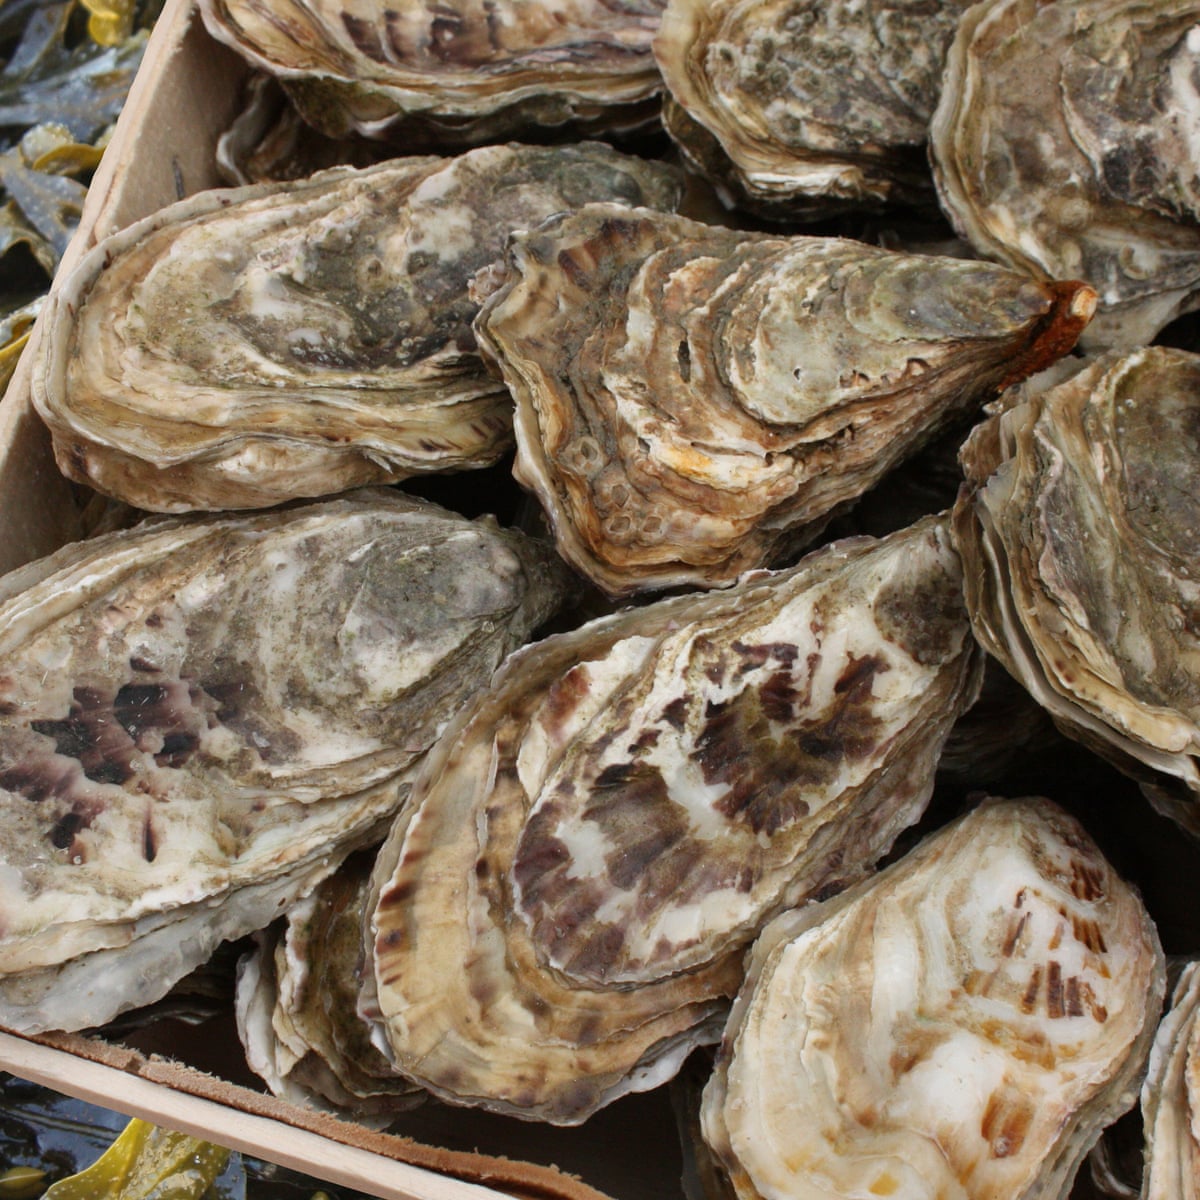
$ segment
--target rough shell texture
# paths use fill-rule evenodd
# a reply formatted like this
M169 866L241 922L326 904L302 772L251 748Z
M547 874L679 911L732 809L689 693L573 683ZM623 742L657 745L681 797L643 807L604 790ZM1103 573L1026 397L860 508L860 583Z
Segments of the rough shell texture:
M563 597L563 573L545 547L484 522L473 522L396 493L366 491L334 501L244 517L159 520L69 547L0 580L0 965L0 1024L19 1029L83 1027L158 998L220 942L260 928L332 870L349 851L379 836L406 793L411 769L450 716Z
M402 843L385 856L375 921L376 1000L397 1068L447 1099L567 1124L579 1121L615 1096L669 1079L692 1044L709 1039L740 976L742 949L775 911L859 877L925 809L938 751L956 715L975 695L978 662L962 608L957 562L943 524L930 519L883 541L852 539L816 553L788 572L752 574L731 591L676 598L601 619L515 654L441 740L413 792L413 816Z
M1157 806L1195 831L1200 831L1200 635L1196 618L1200 597L1200 493L1196 483L1200 449L1200 355L1154 347L1125 354L1113 351L1055 386L1016 392L1010 407L976 429L962 451L968 484L955 510L954 529L965 563L967 595L976 636L1024 685L1062 728L1140 780Z
M1200 5L1194 0L1093 0L1047 3L1042 0L985 0L964 16L949 55L942 95L931 129L931 150L944 209L979 253L1047 278L1080 278L1095 286L1102 309L1082 341L1091 349L1130 348L1150 342L1164 324L1200 303L1200 177L1196 170L1200 105Z
M1136 894L1118 878L1078 823L1047 801L989 802L936 835L884 873L827 903L783 915L761 934L726 1031L716 1072L704 1097L704 1135L725 1163L740 1200L814 1200L830 1196L951 1196L965 1200L1053 1200L1067 1195L1078 1164L1103 1126L1133 1104L1163 995L1165 971L1155 929Z
M237 1028L250 1066L267 1083L273 1093L298 1104L350 1115L363 1124L385 1126L400 1112L420 1102L425 1093L398 1075L371 1041L369 1024L357 1016L358 994L364 967L363 908L375 856L373 850L350 856L335 873L289 910L285 919L258 935L257 948L238 965L236 1005Z
M944 54L965 1L926 4L889 0L767 0L670 0L654 48L670 97L663 109L667 127L695 167L725 189L730 203L742 202L769 215L816 216L850 207L878 206L894 200L932 200L932 185L923 147L938 93Z
M1158 1028L1140 1096L1146 1140L1142 1200L1196 1200L1200 1195L1200 1026L1196 1023L1200 1007L1200 963L1192 962L1184 968L1172 997L1171 1007Z
M842 239L768 237L704 225L673 215L593 204L512 239L506 282L488 299L475 325L481 349L496 362L516 399L517 477L543 503L565 559L612 595L679 585L727 585L748 568L769 564L816 533L835 510L857 497L953 416L1068 349L1092 310L1094 295L1079 284L1044 285L990 264L895 253Z
M469 0L443 0L435 5L386 6L347 0L202 0L200 7L209 32L261 69L282 79L308 122L335 138L351 131L403 141L413 117L437 123L443 134L485 139L526 127L555 125L580 120L601 125L607 116L624 123L662 89L651 46L665 0Z
M670 169L588 143L570 147L490 146L452 159L408 158L364 169L331 169L307 180L198 194L115 234L91 251L50 300L33 387L34 403L53 431L58 462L66 474L145 509L164 511L257 507L425 472L484 465L498 459L511 442L511 403L502 384L489 376L476 352L471 322L478 309L467 288L474 274L501 256L507 233L593 199L672 207L680 194L677 176Z

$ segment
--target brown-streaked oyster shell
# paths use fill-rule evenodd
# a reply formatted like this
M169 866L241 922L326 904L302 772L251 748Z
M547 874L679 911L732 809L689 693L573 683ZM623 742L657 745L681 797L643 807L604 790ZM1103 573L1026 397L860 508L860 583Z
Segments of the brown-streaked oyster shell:
M494 146L451 158L402 159L359 170L337 167L306 180L202 193L136 223L97 245L52 295L38 351L32 399L54 435L56 456L65 474L147 510L250 508L438 471L493 463L511 443L511 400L479 360L470 324L479 307L468 292L473 275L500 257L508 233L593 199L672 207L681 192L676 172L588 142L575 147Z
M474 522L398 493L368 490L331 501L237 517L153 519L136 528L73 545L0 579L0 1024L20 1030L88 1027L158 998L222 942L261 928L334 869L350 851L380 837L407 792L414 765L455 710L564 598L566 573L547 547L484 521Z
M284 919L258 935L256 948L238 964L236 1006L237 1026L249 1066L265 1081L273 1093L300 1105L345 1114L364 1124L383 1126L422 1100L426 1093L396 1074L383 1054L372 1044L369 1024L358 1016L358 995L364 969L363 910L375 854L369 850L351 855L339 869L289 910Z
M926 841L894 866L829 902L784 914L764 930L752 953L746 984L734 1006L702 1111L705 1137L723 1161L740 1200L890 1195L1061 1200L1071 1188L1076 1168L1103 1127L1133 1104L1163 995L1165 971L1155 928L1134 890L1122 882L1077 822L1048 801L988 802Z
M1200 1009L1200 961L1185 965L1172 995L1171 1004L1157 1031L1140 1097L1146 1143L1141 1200L1196 1200L1200 1195L1200 1026L1196 1023Z
M743 204L767 216L816 217L852 207L876 207L895 201L933 203L933 187L924 150L929 122L937 100L945 51L967 0L946 0L933 4L871 0L669 0L653 46L669 95L664 104L664 124L693 166L719 186L730 205Z
M1197 173L1197 113L1200 109L1200 5L1194 0L985 0L963 17L949 55L941 99L931 126L930 147L943 207L977 252L1045 278L1080 278L1096 288L1102 305L1083 341L1089 349L1130 348L1149 343L1168 321L1200 304L1200 177Z
M1194 832L1200 832L1200 637L1196 615L1200 605L1200 356L1161 346L1124 353L1113 351L1054 386L1018 389L1009 407L975 430L962 454L968 485L955 508L954 533L963 555L966 589L976 637L1038 700L1061 728L1135 777L1156 805Z
M895 253L848 240L751 234L696 223L681 216L592 204L511 239L507 278L486 302L475 324L480 349L495 362L516 399L517 479L537 495L552 522L559 551L575 567L612 595L680 585L724 586L748 568L769 564L815 535L834 512L859 496L954 416L1067 350L1092 311L1095 295L1083 284L1044 285L994 264Z
M380 858L379 901L374 914L376 1008L396 1069L448 1100L563 1124L574 1124L622 1093L652 1087L673 1075L692 1045L711 1039L741 975L742 952L763 921L782 908L839 888L868 870L928 803L938 751L955 717L976 695L978 660L962 608L957 564L944 523L931 518L879 542L865 538L833 544L786 572L752 574L728 591L674 598L602 618L517 652L439 741L414 788L410 825Z
M665 0L623 0L618 5L599 0L441 0L435 5L384 6L323 0L201 0L200 9L208 30L259 69L279 78L306 120L331 138L354 132L403 144L415 123L421 131L433 128L442 139L486 140L511 135L523 129L580 123L589 128L643 122L655 112L662 84L651 46Z

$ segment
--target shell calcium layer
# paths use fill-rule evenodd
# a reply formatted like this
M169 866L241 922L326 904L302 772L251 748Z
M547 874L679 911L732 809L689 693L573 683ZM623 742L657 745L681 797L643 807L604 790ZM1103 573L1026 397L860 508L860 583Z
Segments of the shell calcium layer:
M448 1099L567 1125L624 1092L649 1087L672 1075L693 1044L709 1039L740 976L742 950L772 913L863 875L926 806L938 751L956 716L976 694L978 660L963 612L956 559L943 524L931 519L880 542L863 538L835 544L784 573L751 575L730 591L678 598L609 616L515 654L440 741L415 787L410 825L381 858L374 920L377 1003L390 1054L401 1072Z
M381 830L406 794L410 771L454 710L561 600L563 572L539 544L394 493L367 491L340 500L239 518L157 521L70 547L0 580L0 808L4 829L0 861L0 1024L21 1029L83 1027L156 999L223 941L259 929Z
M51 300L33 388L34 402L53 432L58 462L69 476L146 509L165 511L255 507L433 472L494 462L511 444L511 401L477 356L471 322L478 308L468 292L473 276L501 256L508 233L593 199L673 207L680 189L673 171L587 142L573 147L490 146L452 159L407 158L360 170L339 167L302 181L201 193L115 234L93 249Z
M1164 989L1164 965L1155 930L1136 894L1117 877L1078 823L1047 801L990 802L933 836L893 867L831 901L785 914L765 930L757 943L702 1107L705 1137L724 1162L740 1200L817 1200L832 1196L1029 1200L1065 1197L1081 1158L1104 1126L1133 1104Z

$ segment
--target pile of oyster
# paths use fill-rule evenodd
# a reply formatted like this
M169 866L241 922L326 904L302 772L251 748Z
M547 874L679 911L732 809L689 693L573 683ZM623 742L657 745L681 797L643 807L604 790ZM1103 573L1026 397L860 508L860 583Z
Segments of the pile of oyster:
M57 286L37 334L33 396L64 474L116 501L115 528L0 580L0 800L9 826L0 867L0 1024L27 1031L95 1027L164 997L223 942L243 939L235 1015L250 1066L278 1096L396 1129L422 1097L555 1125L577 1125L623 1097L702 1071L703 1097L678 1089L694 1194L749 1199L870 1196L1083 1197L1088 1151L1134 1129L1132 1162L1096 1152L1096 1186L1161 1197L1200 1194L1193 967L1162 1024L1168 954L1200 959L1200 934L1148 864L1159 852L1195 871L1200 823L1200 361L1185 313L1200 305L1200 0L985 0L981 3L454 1L427 8L202 0L204 22L257 70L218 159L234 186L188 198L103 241Z

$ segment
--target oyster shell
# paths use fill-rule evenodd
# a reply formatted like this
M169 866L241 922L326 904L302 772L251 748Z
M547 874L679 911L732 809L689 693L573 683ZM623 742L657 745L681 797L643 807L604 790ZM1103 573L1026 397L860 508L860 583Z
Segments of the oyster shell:
M256 507L424 473L493 463L511 444L511 403L503 385L489 376L477 355L470 325L478 307L467 292L473 275L500 257L508 232L594 198L672 206L680 194L676 172L595 144L572 147L490 146L452 159L409 158L359 170L335 168L304 181L198 194L115 234L91 251L52 297L41 337L32 399L54 435L56 457L65 474L145 509L160 511Z
M237 1026L251 1068L265 1080L273 1093L297 1104L354 1116L362 1124L385 1126L398 1114L420 1102L426 1094L393 1071L388 1061L371 1042L370 1027L357 1013L359 986L364 966L363 939L364 906L375 854L369 851L350 856L339 870L291 908L283 921L258 935L258 947L239 964L236 1004Z
M1103 1126L1133 1104L1164 990L1164 964L1156 932L1136 893L1119 879L1079 824L1047 801L992 802L951 825L880 875L824 904L785 914L764 931L754 949L745 985L735 1004L701 1114L705 1137L725 1164L740 1200L891 1195L1023 1200L1065 1198L1077 1167Z
M414 789L410 826L380 857L379 902L374 912L376 997L383 1035L398 1070L448 1100L563 1124L574 1124L624 1092L642 1090L671 1077L693 1045L711 1040L741 976L742 951L763 921L781 908L839 888L868 870L928 802L938 750L956 716L976 694L978 660L961 605L957 564L944 524L931 518L880 542L858 538L827 547L787 572L753 574L728 591L675 598L602 618L516 653L439 741Z
M229 45L257 68L281 79L305 120L332 138L354 132L403 144L414 122L435 125L443 139L456 136L480 141L534 128L581 121L591 126L645 120L662 85L650 46L666 0L623 0L619 5L588 0L442 0L436 5L385 6L324 0L201 0L200 9L211 36Z
M0 1024L20 1030L88 1027L158 998L224 940L261 928L328 874L354 849L380 837L406 793L413 767L453 711L562 599L565 573L547 549L529 539L395 493L369 490L332 501L240 517L150 520L137 528L74 545L0 580L0 961Z
M1142 1200L1196 1200L1200 1195L1200 1121L1196 1120L1200 1105L1200 1029L1197 1025L1197 1015L1200 1010L1200 962L1191 962L1184 968L1172 996L1171 1007L1160 1024L1150 1056L1148 1072L1140 1094L1146 1140Z
M977 252L1045 278L1083 278L1098 291L1102 308L1081 341L1090 349L1129 348L1148 343L1167 322L1200 304L1200 178L1196 171L1197 141L1195 114L1200 103L1200 5L1194 0L985 0L964 16L948 57L942 95L931 126L930 148L943 207Z
M945 0L934 4L881 0L669 0L653 47L670 96L664 103L665 126L692 164L722 189L730 205L741 203L769 216L821 216L849 207L879 206L892 201L933 202L932 184L924 151L928 125L937 99L945 52L967 0Z
M597 204L555 218L510 242L507 280L489 297L475 324L480 348L498 367L516 399L517 479L543 503L565 559L612 595L676 585L727 585L746 569L770 563L820 530L832 512L854 500L953 416L1067 350L1090 315L1095 295L1082 284L1043 285L991 264L894 253L842 239L770 237L703 225L674 215Z
M1048 711L1060 728L1138 779L1160 809L1200 834L1200 635L1196 615L1200 601L1200 490L1196 485L1200 446L1200 356L1161 346L1125 353L1111 352L1055 386L1019 391L1008 408L978 428L964 446L962 458L968 484L955 509L954 532L964 558L966 590L976 636Z

